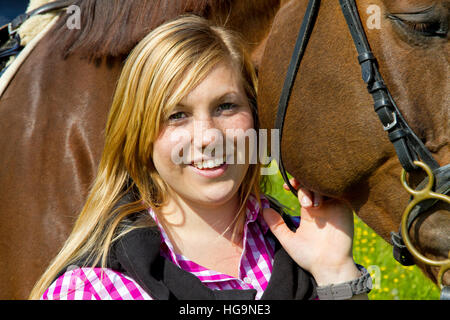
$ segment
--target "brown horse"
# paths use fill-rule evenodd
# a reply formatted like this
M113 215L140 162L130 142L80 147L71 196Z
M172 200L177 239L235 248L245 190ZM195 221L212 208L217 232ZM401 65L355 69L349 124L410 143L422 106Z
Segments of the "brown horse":
M148 31L166 20L185 12L193 12L235 29L250 43L255 63L261 68L261 118L267 126L273 126L273 115L292 46L304 9L304 1L255 0L251 1L202 1L180 0L140 1L85 0L78 3L82 14L81 29L68 31L63 14L57 25L45 36L20 68L0 100L0 143L4 156L0 158L0 199L2 206L0 217L0 298L14 299L27 297L31 287L65 240L82 205L96 171L103 143L102 133L115 84L125 55ZM323 4L315 31L300 71L302 78L297 83L290 107L284 135L283 151L287 169L307 186L324 194L349 199L367 223L386 239L390 231L398 229L400 210L408 202L398 183L398 168L395 156L370 108L371 103L360 81L358 66L354 66L354 50L340 11L329 1ZM382 71L413 129L426 139L428 148L438 153L441 163L448 163L447 121L433 112L443 109L449 93L442 79L448 78L448 65L443 54L447 44L443 41L439 50L434 43L422 51L397 36L393 28L384 28L377 33L369 32L369 39L383 66ZM434 214L423 221L417 240L426 252L432 254L441 242L421 237ZM280 7L268 44L270 50L263 51L273 20ZM406 112L415 108L415 101L423 102L423 109L413 114ZM448 234L435 235L448 250ZM419 62L426 72L407 69ZM402 1L405 11L414 1ZM407 60L398 59L399 55L409 51ZM386 10L395 10L380 2L380 7ZM368 4L358 1L362 12ZM388 67L399 73L385 74ZM301 136L295 126L302 122ZM425 77L420 83L413 75ZM449 225L447 220L441 220L441 226ZM435 69L434 77L425 75ZM353 130L350 137L343 129ZM289 140L298 142L293 149ZM390 52L391 47L398 51L395 55Z
M338 1L322 1L317 20L306 51L300 66L285 119L282 147L283 162L287 170L305 186L327 196L349 200L360 218L389 242L390 232L398 230L402 213L408 203L409 196L400 184L401 167L394 149L382 127L373 107L373 102L361 78L361 71L352 39ZM449 58L448 25L450 18L450 1L418 0L391 1L387 0L359 0L357 4L371 46L378 60L383 77L406 120L432 153L441 166L449 163L449 106L450 88L448 80L450 73ZM259 103L261 120L264 127L273 127L283 81L306 7L308 1L291 1L278 12L269 37L259 71L260 82ZM450 249L450 217L448 204L441 203L418 218L412 226L410 234L417 248L429 258L440 260L447 259ZM436 281L437 269L419 265L432 280ZM379 9L379 27L370 29L375 20L376 9ZM436 35L446 23L448 33ZM414 173L412 180L419 181L424 177ZM450 284L450 273L446 272L444 282Z

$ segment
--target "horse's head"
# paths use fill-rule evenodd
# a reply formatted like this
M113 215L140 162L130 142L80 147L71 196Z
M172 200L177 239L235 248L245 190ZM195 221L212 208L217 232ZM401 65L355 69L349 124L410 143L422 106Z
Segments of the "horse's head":
M356 51L338 1L322 1L317 20L294 84L283 130L282 155L285 168L305 186L328 196L349 200L360 217L388 242L390 232L398 230L402 213L408 202L409 196L402 187L399 179L401 167L394 149L382 127L373 107L373 102L362 79ZM449 104L450 88L448 80L450 74L448 32L450 17L450 0L370 0L361 0L356 2L370 45L378 61L382 75L399 108L409 125L441 165L449 164ZM274 22L259 69L260 75L259 105L262 127L272 128L284 79L307 1L293 0L282 7ZM450 235L448 231L450 224L449 205L441 203L415 221L410 233L414 243L428 258L447 259L450 248ZM424 176L416 173L411 176L411 185L420 181ZM428 275L435 280L437 271L429 270ZM446 274L445 283L450 283L450 273Z

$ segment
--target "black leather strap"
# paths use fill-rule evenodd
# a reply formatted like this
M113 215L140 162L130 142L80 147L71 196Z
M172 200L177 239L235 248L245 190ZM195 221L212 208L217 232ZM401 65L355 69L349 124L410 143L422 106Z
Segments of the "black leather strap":
M300 63L302 59L317 17L320 6L320 0L310 0L307 7L300 29L289 66L287 72L278 107L275 124L275 129L279 129L279 160L278 162L279 170L285 182L288 186L293 194L297 197L297 191L290 183L283 165L281 148L283 127L287 109L292 89L298 70Z
M358 13L355 0L340 0L340 5L346 20L358 54L358 59L361 65L363 79L367 85L368 92L370 93L374 101L374 109L388 134L389 139L395 148L399 161L404 169L408 172L414 171L418 168L413 162L420 159L430 167L436 178L437 184L435 188L437 193L445 194L449 193L450 189L449 165L441 168L430 152L409 126L402 115L384 82L380 72L379 71L377 62L371 50ZM413 257L409 252L403 241L401 231L391 233L391 240L393 247L393 254L395 259L403 265L411 265L415 264ZM438 201L430 200L419 204L414 209L409 217L407 224L408 231L411 226L413 221L423 212L427 210ZM424 179L419 186L427 183L428 179Z
M374 109L388 134L390 140L393 144L401 164L404 169L409 172L418 168L412 163L420 158L424 162L433 170L439 168L439 165L428 150L407 124L385 84L378 67L376 59L372 52L360 19L356 4L354 0L340 0L340 5L348 26L356 49L358 53L358 60L361 66L363 80L367 84L367 88L374 101Z
M395 260L404 266L410 266L415 264L414 259L410 252L408 250L402 239L401 232L391 232L391 243L393 247L393 256Z
M340 0L340 5L348 26L358 54L358 60L361 66L362 78L367 85L367 89L374 101L374 108L388 136L394 147L402 167L409 172L417 170L414 161L420 159L424 162L433 170L439 168L439 164L409 126L403 117L384 82L379 70L375 56L372 52L362 25L355 1L351 0ZM278 163L280 172L285 182L293 194L297 196L297 191L291 186L283 163L281 150L284 121L293 85L308 42L313 29L320 6L320 0L310 0L303 19L286 76L279 102L275 124L275 128L279 130L279 159Z
M448 184L450 179L448 175L450 169L448 165L441 168L430 152L409 126L399 110L384 81L379 70L377 61L371 49L359 15L355 0L340 0L340 5L358 54L358 61L361 67L362 79L367 85L367 89L374 102L374 108L395 150L402 167L408 172L414 171L418 167L413 162L420 159L431 168L440 184L437 185L437 192L444 194L448 193L450 188ZM275 128L280 130L279 135L279 168L281 175L293 194L297 196L297 192L290 183L283 165L281 147L284 120L290 96L297 72L313 28L320 6L320 1L310 0L299 32L287 73L279 103L275 124ZM413 265L414 261L403 242L401 233L392 232L391 237L395 259L404 265ZM429 209L436 201L428 201L415 208L408 222L408 228L419 214Z

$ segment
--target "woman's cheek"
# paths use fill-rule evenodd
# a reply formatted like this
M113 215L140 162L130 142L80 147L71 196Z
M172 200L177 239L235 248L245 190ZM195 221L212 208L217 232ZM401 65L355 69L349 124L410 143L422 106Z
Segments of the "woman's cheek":
M190 164L189 152L190 152L192 140L191 137L191 131L184 128L178 128L171 131L168 137L167 136L166 153L170 153L169 157L171 162L175 165L186 164Z
M235 149L234 151L236 159L235 158L236 164L247 164L251 163L250 159L254 157L255 147L258 140L258 134L254 128L253 123L253 118L251 113L242 113L234 117L232 117L226 130L227 145L233 144Z
M228 129L229 128L236 129L240 129L245 131L254 127L253 117L250 111L246 112L241 112L237 114L229 119L228 120L226 124Z
M155 142L154 146L153 155L155 165L158 171L163 171L176 166L188 163L188 152L186 152L190 143L189 136L190 134L188 130L181 128L173 128L175 129L168 128L163 131Z

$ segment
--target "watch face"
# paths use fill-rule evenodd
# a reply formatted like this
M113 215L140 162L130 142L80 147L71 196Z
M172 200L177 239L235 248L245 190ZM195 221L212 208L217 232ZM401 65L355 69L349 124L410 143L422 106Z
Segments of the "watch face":
M372 290L373 286L372 278L369 276L365 281L365 289L366 287L369 291Z

